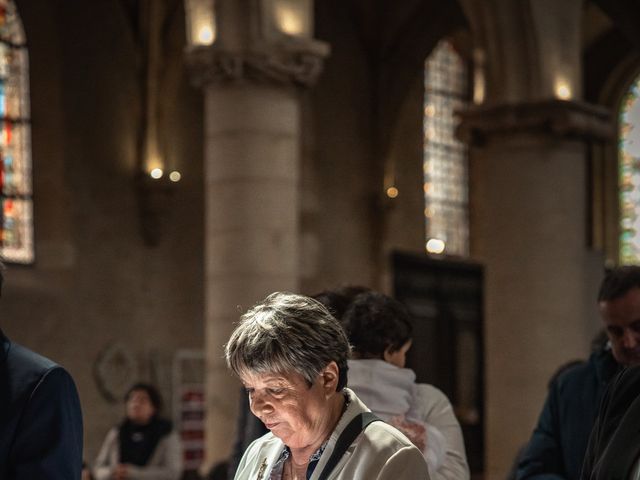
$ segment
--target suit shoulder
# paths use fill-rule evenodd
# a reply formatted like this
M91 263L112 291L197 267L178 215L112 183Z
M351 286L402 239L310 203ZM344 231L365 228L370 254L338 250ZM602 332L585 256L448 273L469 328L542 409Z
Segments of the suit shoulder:
M51 360L24 347L16 343L12 343L7 355L7 361L9 368L13 371L28 372L44 374L45 372L57 368L63 369L60 366Z
M566 388L570 388L576 386L580 386L585 382L589 381L596 382L597 380L597 373L596 368L592 362L582 362L571 367L559 374L553 382L556 386L562 390Z
M29 395L33 392L42 388L46 391L51 388L59 388L63 386L71 388L74 383L68 372L62 367L51 360L28 349L18 344L12 343L6 357L6 365L9 376L9 389L11 393L10 397L16 398L20 398L24 395Z

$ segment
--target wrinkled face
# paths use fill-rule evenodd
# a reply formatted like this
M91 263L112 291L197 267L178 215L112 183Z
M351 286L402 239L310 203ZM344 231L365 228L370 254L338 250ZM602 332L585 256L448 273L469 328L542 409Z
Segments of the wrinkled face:
M291 448L303 448L323 441L327 433L327 429L331 427L328 423L330 412L329 400L332 395L321 374L310 388L300 373L291 373L286 375L271 374L248 373L240 377L248 393L251 411L259 418L271 432ZM337 393L333 384L333 394Z
M640 364L640 288L637 287L630 290L623 296L617 299L609 301L604 301L599 303L599 308L612 348L612 352L617 362L626 366Z
M135 390L130 393L125 405L127 418L133 422L140 425L146 425L151 419L156 412L148 394L145 390Z
M404 368L406 363L406 356L412 344L412 340L409 340L397 350L393 351L389 348L384 352L384 360L400 368Z

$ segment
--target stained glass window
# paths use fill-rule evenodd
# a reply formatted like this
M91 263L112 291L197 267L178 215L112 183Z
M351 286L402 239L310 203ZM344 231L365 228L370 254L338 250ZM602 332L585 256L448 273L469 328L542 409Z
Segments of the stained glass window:
M0 246L2 258L7 262L22 263L30 263L34 261L31 167L28 68L28 54L22 25L13 0L0 0L0 177L1 191L0 200L2 204L0 210Z
M424 105L424 184L425 206L426 246L427 252L461 256L468 256L469 250L468 205L468 156L466 146L454 137L456 123L454 112L462 109L468 104L469 94L466 65L448 41L441 41L430 55L425 64L424 86L425 90Z

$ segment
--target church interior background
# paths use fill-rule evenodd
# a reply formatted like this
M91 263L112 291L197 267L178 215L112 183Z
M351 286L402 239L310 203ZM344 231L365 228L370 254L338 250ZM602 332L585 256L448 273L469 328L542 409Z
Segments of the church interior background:
M434 383L450 396L464 430L474 478L503 479L521 445L528 439L545 397L547 380L559 364L588 355L590 341L599 328L594 298L605 267L640 260L640 32L640 7L624 0L225 0L0 0L1 251L6 267L0 322L7 336L61 363L73 374L79 388L85 422L85 458L92 461L108 428L121 419L123 392L138 378L158 383L167 401L168 413L182 432L189 469L215 464L230 452L240 387L223 366L222 347L241 311L275 290L311 293L345 284L366 285L395 295L409 306L416 320L416 338L409 361L421 380Z

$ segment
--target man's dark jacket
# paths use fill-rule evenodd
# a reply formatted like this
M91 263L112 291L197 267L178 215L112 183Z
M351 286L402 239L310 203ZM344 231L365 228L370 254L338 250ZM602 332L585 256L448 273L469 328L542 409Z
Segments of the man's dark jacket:
M640 454L640 366L625 369L611 381L603 399L597 421L592 432L585 458L582 479L587 480L629 480L632 469Z
M82 421L79 399L74 382L65 370L51 361L8 340L0 330L0 480L78 480L81 474L82 458Z
M562 374L552 384L535 430L519 462L516 475L516 480L579 480L583 460L591 430L595 422L599 405L607 384L619 369L609 349L594 352L587 362L572 368Z

